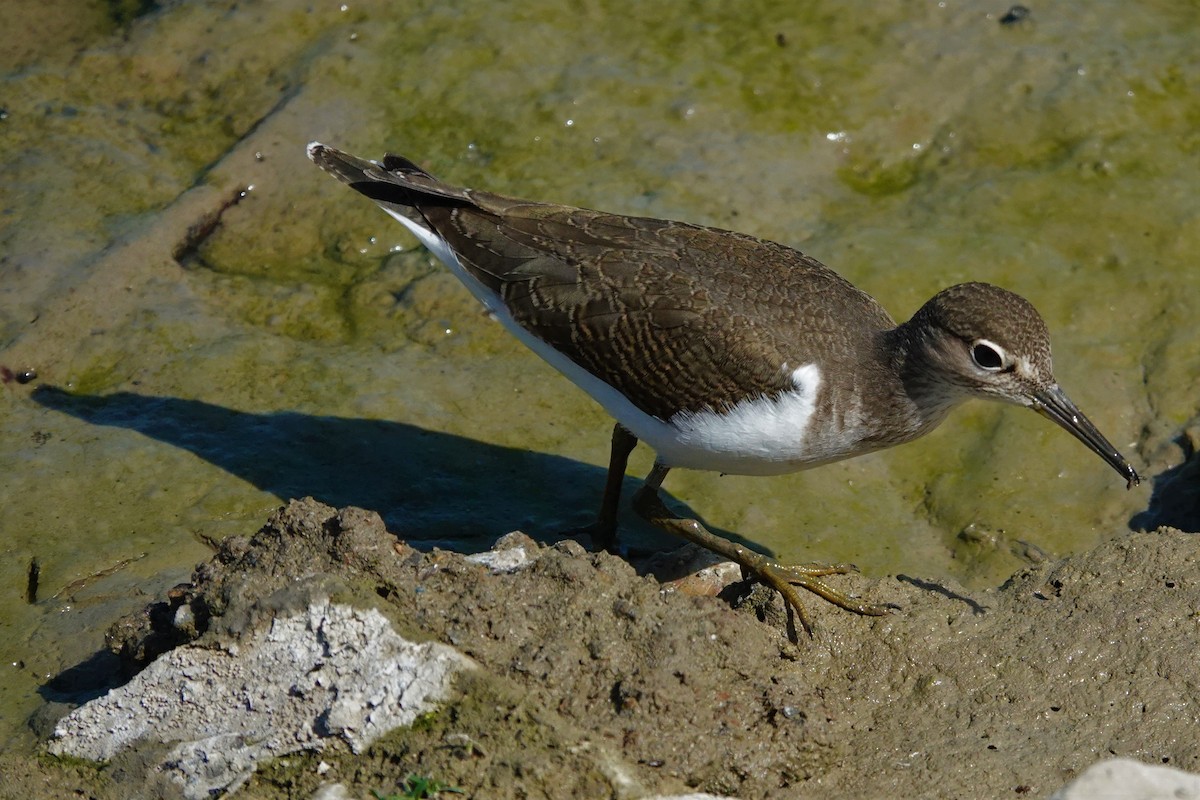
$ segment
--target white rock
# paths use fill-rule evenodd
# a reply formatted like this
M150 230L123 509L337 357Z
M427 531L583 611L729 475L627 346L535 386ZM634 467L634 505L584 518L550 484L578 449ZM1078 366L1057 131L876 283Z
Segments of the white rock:
M494 574L511 573L529 564L531 560L524 546L517 546L496 550L490 550L465 556L466 560L486 566Z
M312 795L311 800L351 800L351 795L346 787L341 784L335 783L333 784L326 784L321 787Z
M129 683L73 711L57 724L50 751L101 762L139 741L178 742L158 768L179 783L186 798L208 797L210 792L242 784L260 761L300 750L319 750L331 736L342 739L357 753L389 730L410 724L447 695L453 675L474 663L453 648L435 643L416 644L399 636L381 613L329 602L326 598L294 616L276 618L269 630L232 651L183 646L160 656Z
M1147 764L1128 759L1113 759L1093 764L1071 783L1052 795L1051 800L1200 800L1200 776L1172 768Z

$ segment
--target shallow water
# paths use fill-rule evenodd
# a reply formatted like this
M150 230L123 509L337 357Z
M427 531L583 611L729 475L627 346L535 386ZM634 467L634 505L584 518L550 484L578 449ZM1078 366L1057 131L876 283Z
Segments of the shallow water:
M0 367L38 371L36 382L2 384L0 622L0 737L30 742L24 720L39 702L38 686L99 648L107 622L187 575L217 538L252 532L282 499L301 495L378 510L401 537L475 550L515 527L544 538L590 519L599 496L611 423L597 406L505 334L392 220L306 162L303 144L315 138L367 156L402 151L448 181L529 197L734 228L796 246L833 266L903 319L940 287L967 279L995 281L1031 298L1051 325L1059 381L1148 478L1174 463L1171 441L1196 413L1200 387L1196 253L1200 247L1200 68L1192 42L1200 14L1193 3L1058 3L1011 27L976 4L812 4L792 13L755 1L700 7L556 2L481 3L464 1L405 5L190 2L130 18L49 3L6 28L28 45L7 51L0 139ZM1125 529L1151 496L1147 487L1124 493L1120 479L1063 432L1022 410L974 404L919 443L811 472L767 480L672 472L666 488L710 523L791 560L854 561L870 574L950 575L977 586L999 583L1029 558L1079 551ZM627 519L635 548L670 544ZM43 699L74 698L82 687L68 682L41 689ZM638 452L629 481L649 468L649 455ZM35 560L38 591L26 597Z

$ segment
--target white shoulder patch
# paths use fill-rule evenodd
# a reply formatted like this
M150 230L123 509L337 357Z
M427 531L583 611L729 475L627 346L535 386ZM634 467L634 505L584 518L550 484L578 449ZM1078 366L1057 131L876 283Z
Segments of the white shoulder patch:
M805 465L813 456L806 444L808 427L815 413L822 377L816 364L807 364L792 370L791 377L795 389L774 398L760 397L744 401L723 414L712 410L679 413L668 422L675 432L671 443L655 443L661 459L669 465L721 471L738 474L776 474L793 471Z

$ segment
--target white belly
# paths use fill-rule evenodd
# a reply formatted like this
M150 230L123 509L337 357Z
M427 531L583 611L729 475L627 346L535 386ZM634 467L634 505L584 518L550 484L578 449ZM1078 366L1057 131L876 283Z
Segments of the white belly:
M708 410L678 413L665 423L654 420L641 438L657 451L660 461L667 465L740 474L765 475L796 471L823 456L813 452L809 429L816 407L821 375L817 366L809 363L791 372L794 389L773 399L761 397L743 401L724 413Z
M809 430L823 377L815 364L803 365L790 372L795 389L773 399L761 397L743 401L727 412L681 412L665 422L640 410L623 395L520 326L497 296L470 275L443 239L417 223L385 208L388 213L407 227L432 252L447 265L509 332L599 402L616 420L655 451L659 461L668 466L750 475L771 475L792 472L847 456L846 430L837 435Z

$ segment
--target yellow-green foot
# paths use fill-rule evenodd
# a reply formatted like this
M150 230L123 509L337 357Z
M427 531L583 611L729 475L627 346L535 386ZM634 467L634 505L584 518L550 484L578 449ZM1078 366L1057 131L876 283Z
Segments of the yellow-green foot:
M747 558L743 565L756 579L779 592L787 605L793 609L806 633L811 636L813 632L811 621L803 608L797 588L801 587L844 609L861 615L878 616L886 614L897 606L870 604L837 590L820 579L825 576L856 571L851 565L833 565L811 564L792 566L781 565L756 553L757 558Z

